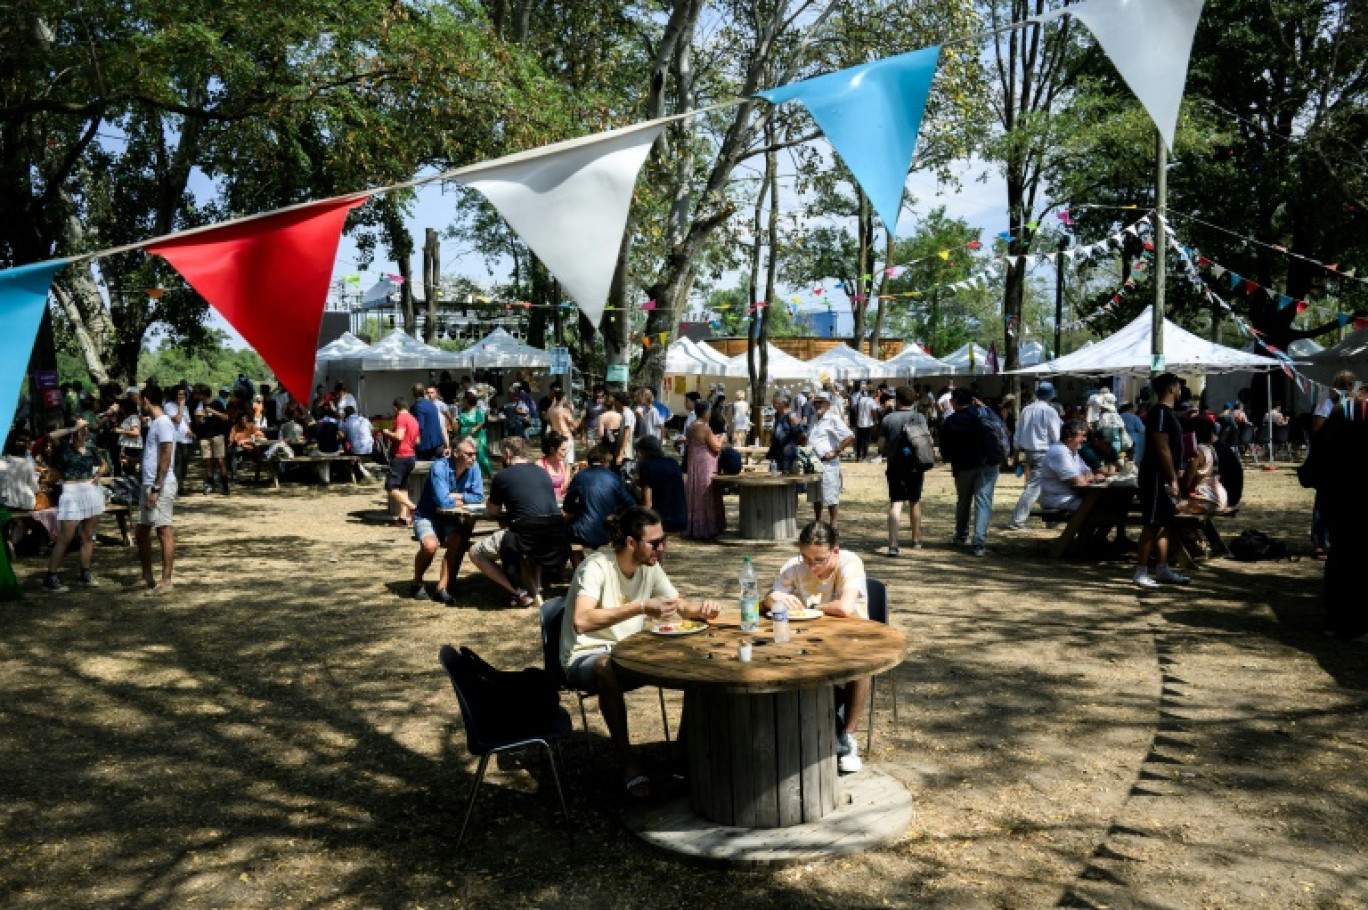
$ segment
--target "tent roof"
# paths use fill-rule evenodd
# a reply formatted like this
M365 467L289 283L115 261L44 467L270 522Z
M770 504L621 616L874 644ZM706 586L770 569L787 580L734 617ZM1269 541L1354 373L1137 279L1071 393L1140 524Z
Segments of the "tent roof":
M1022 342L1019 347L1018 356L1020 366L1033 366L1044 361L1046 352L1043 344L1039 341L1031 340Z
M515 338L502 328L497 328L491 333L469 348L455 355L460 361L461 366L468 368L550 368L550 352L533 347Z
M316 361L330 361L355 356L367 350L370 346L348 330L337 338L320 348L316 353Z
M686 337L681 337L667 347L666 354L665 372L698 375L722 375L726 360L709 345L701 345ZM707 350L713 350L717 359L708 355Z
M817 369L805 362L786 353L771 343L767 343L768 355L768 378L814 380L817 376ZM746 351L727 360L722 376L736 378L744 378L749 376L749 371Z
M429 346L407 334L401 329L395 329L377 343L354 354L329 359L336 366L367 371L454 368L462 366L457 354Z
M885 369L890 371L889 375L901 378L911 378L919 376L951 375L955 370L950 365L931 356L915 343L908 342L898 355L884 362Z
M990 372L987 365L988 351L973 341L967 343L955 351L943 358L944 363L953 368L955 374L962 374L982 375Z
M1299 368L1305 374L1318 382L1329 385L1336 374L1344 370L1350 370L1360 379L1368 378L1368 327L1353 332L1338 343L1306 358ZM1297 356L1296 349L1292 348L1293 356Z
M856 350L845 343L840 343L817 357L807 361L808 365L841 380L881 378L896 376L895 372L887 367L886 363Z
M1148 306L1134 321L1112 335L1092 345L1051 361L1015 371L1020 374L1046 375L1067 374L1081 375L1148 374L1151 366L1152 308ZM1175 372L1214 373L1275 368L1280 364L1276 359L1243 352L1204 340L1165 319L1163 343L1167 369Z

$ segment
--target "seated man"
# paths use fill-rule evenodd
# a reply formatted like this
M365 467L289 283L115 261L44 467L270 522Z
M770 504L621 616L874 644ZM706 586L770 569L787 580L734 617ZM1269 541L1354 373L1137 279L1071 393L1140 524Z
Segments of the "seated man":
M237 416L228 438L228 474L235 481L238 464L243 460L253 458L265 447L267 441L265 435L250 418L249 411L240 411Z
M420 545L415 561L411 595L416 600L429 600L423 577L440 545L445 545L448 551L442 563L434 599L446 606L455 602L448 590L449 585L458 576L461 563L469 547L471 526L460 517L440 514L443 509L461 509L484 501L483 476L476 465L477 444L467 436L453 449L450 458L434 460L413 515L414 534Z
M782 601L791 612L811 607L831 616L868 618L868 600L865 571L861 559L853 552L839 550L837 530L825 521L813 521L803 528L798 538L799 554L784 564L774 582L772 591L763 598L762 606L769 608ZM869 697L872 678L865 676L839 687L837 691L837 742L838 770L842 773L855 773L863 768L854 734Z
M587 455L588 467L573 476L567 489L563 509L569 523L570 541L587 549L594 550L608 543L610 539L606 522L615 513L634 504L634 500L617 474L609 468L613 455L604 445L597 445Z
M633 799L650 798L650 779L644 774L631 746L623 693L636 685L618 678L609 655L615 644L645 628L646 617L659 621L677 616L699 620L716 618L720 605L709 600L697 605L683 602L659 562L666 540L659 516L645 507L631 506L609 520L612 549L590 554L576 569L566 596L559 652L568 687L598 696L600 708L622 767L626 789Z
M1117 473L1120 467L1120 458L1117 450L1106 437L1102 431L1095 430L1089 432L1084 444L1078 449L1078 454L1090 470L1102 476L1107 476Z
M315 412L316 422L307 429L308 437L317 445L318 453L325 455L341 453L343 436L340 428L332 412L320 409Z
M345 414L342 426L351 454L357 455L369 460L374 454L374 438L372 425L368 418L357 413L354 407L348 406L345 410Z
M472 563L487 577L511 595L510 606L527 607L535 603L535 591L524 590L512 583L498 563L510 525L528 519L562 516L550 477L545 471L526 460L526 440L519 437L504 438L502 445L503 470L496 473L491 483L486 510L486 515L506 517L505 527L478 542L470 551ZM537 566L534 576L539 581L541 566Z
M1041 495L1039 501L1044 510L1075 512L1082 503L1083 497L1080 488L1085 488L1094 481L1094 474L1078 452L1090 433L1085 422L1081 420L1071 420L1063 427L1060 440L1052 444L1048 450L1041 469L1042 475Z

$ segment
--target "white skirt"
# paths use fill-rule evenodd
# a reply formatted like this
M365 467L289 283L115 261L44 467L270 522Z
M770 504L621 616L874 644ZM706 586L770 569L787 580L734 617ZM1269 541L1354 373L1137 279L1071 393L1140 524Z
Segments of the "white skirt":
M65 483L62 488L62 494L58 502L57 517L59 521L78 521L102 515L105 510L105 496L96 482L88 482Z

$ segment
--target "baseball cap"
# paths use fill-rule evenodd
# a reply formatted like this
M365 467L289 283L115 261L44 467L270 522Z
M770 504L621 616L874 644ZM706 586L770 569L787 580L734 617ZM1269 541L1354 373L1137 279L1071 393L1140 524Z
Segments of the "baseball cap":
M830 394L824 391L819 391L812 396L812 400L815 402L825 402L829 403L832 401Z
M1048 399L1053 398L1055 394L1055 390L1052 384L1045 380L1037 385L1035 393L1037 398L1042 399Z
M142 391L136 386L130 386L125 389L124 396L140 396Z

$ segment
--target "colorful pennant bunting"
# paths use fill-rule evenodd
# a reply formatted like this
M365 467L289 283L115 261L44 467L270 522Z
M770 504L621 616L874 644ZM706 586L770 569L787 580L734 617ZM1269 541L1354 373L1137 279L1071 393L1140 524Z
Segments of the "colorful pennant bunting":
M7 352L0 360L0 426L11 427L33 346L46 305L53 276L70 261L64 259L26 265L0 271L0 338L6 339Z

